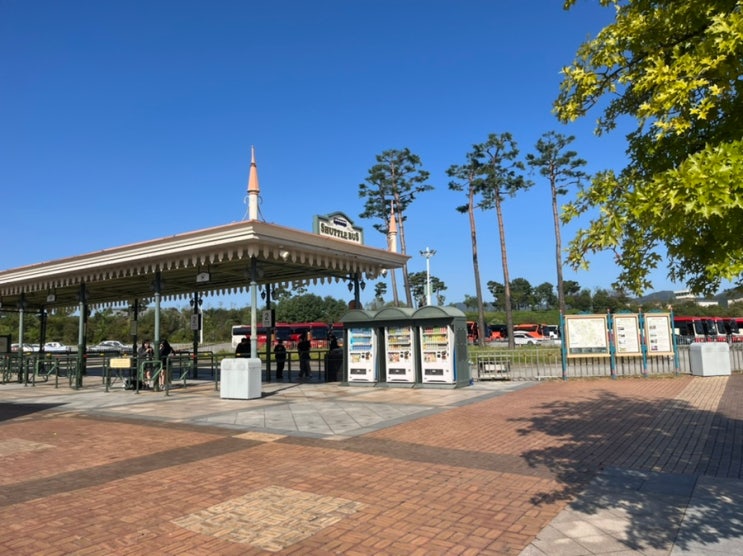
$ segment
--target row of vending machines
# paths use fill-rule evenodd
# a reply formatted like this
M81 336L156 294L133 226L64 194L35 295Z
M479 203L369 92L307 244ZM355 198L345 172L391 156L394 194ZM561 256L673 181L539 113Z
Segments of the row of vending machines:
M363 311L354 311L343 319L346 335L346 345L347 383L432 384L455 385L469 383L469 369L467 361L466 323L464 314L453 308L426 307L424 312L401 308L387 308L375 313Z

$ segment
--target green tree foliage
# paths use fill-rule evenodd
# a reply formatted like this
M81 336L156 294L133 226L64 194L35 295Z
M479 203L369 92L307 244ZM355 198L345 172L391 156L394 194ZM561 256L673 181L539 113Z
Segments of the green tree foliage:
M427 274L426 272L416 272L409 275L411 290L415 304L419 307L425 306L427 302L426 290ZM438 292L445 291L447 288L443 282L435 276L430 275L432 302Z
M533 184L523 177L524 163L518 160L519 152L516 142L510 133L490 134L487 141L474 146L474 157L482 166L482 183L477 187L481 195L480 208L485 209L495 208L498 226L504 283L504 301L509 340L509 347L514 347L513 336L513 325L509 274L505 230L503 218L503 203L506 197L513 197L520 191L527 189Z
M578 293L581 289L580 285L577 281L571 280L565 280L564 285L566 295L574 295Z
M340 318L348 309L346 302L335 299L329 296L323 298L314 294L307 294L283 300L276 308L276 321L293 323L308 322L324 322L329 323L337 322Z
M591 312L593 307L592 295L590 289L585 288L573 294L566 295L566 302L568 309L574 312Z
M421 168L422 163L419 157L406 148L402 150L388 150L376 156L377 163L369 171L365 182L359 185L359 197L366 198L364 210L360 215L361 218L372 218L379 221L372 226L378 231L387 235L389 228L390 207L394 206L399 240L402 254L407 254L405 233L406 210L419 194L433 189L432 185L424 183L429 179L429 173ZM402 269L407 305L412 307L412 301L406 264ZM394 269L390 273L393 289L394 303L398 303L396 284L394 280Z
M387 284L381 281L375 283L374 288L374 298L380 302L384 302L384 297L387 292Z
M479 266L477 231L475 215L475 210L479 205L479 195L483 187L482 172L482 164L478 157L478 150L466 154L466 163L462 165L452 165L447 171L447 175L454 179L449 182L449 189L453 191L465 191L467 203L455 208L458 212L467 214L469 219L470 237L476 294L475 300L478 313L477 319L479 330L486 330L485 313ZM485 337L481 333L478 338L479 345L484 347Z
M539 306L543 310L547 310L555 308L557 305L557 297L554 292L554 285L548 282L545 282L537 286L532 289L534 303Z
M463 301L464 306L468 310L478 310L479 303L477 297L465 294Z
M592 310L597 313L614 312L621 310L629 310L629 304L625 296L602 288L597 288L592 294L591 298Z
M531 307L534 302L533 289L529 281L524 278L516 278L510 283L511 298L513 306L516 310L524 310L531 309Z
M486 286L493 298L492 304L496 311L505 311L505 288L503 284L499 282L493 281L487 281Z
M561 312L565 313L566 309L563 279L562 244L558 204L558 197L566 195L569 187L578 187L589 177L581 168L586 165L586 161L577 157L577 152L565 149L574 141L574 136L566 136L549 130L538 140L536 146L536 153L529 153L526 158L528 164L538 170L540 174L546 178L550 186L555 242L555 258L556 262L558 303Z
M569 220L597 208L602 209L570 243L567 261L574 267L587 267L586 255L605 250L614 251L620 271L616 284L639 294L652 286L647 275L662 261L660 250L666 250L668 275L674 281L685 283L695 292L716 292L722 279L740 280L743 269L743 107L743 0L599 0L602 5L616 9L615 21L579 47L575 61L563 70L564 79L554 108L561 122L574 121L599 104L603 110L596 129L599 134L613 130L619 120L628 116L635 119L638 125L627 137L628 165L620 172L604 171L595 176L589 188L581 190L575 202L566 207L565 218ZM576 0L565 0L566 9Z

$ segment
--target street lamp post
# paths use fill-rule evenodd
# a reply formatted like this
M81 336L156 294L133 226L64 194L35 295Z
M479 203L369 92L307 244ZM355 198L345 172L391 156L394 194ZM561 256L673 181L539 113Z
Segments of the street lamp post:
M430 271L430 258L436 254L436 251L426 247L425 251L420 251L420 254L426 258L426 302L429 307L431 304L431 294Z

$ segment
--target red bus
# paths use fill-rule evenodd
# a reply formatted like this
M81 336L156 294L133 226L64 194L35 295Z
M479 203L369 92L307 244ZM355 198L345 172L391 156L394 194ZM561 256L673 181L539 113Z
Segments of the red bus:
M725 321L726 327L728 330L729 337L731 342L743 342L743 318L726 318Z
M688 344L698 342L703 342L707 341L707 337L704 324L701 317L674 316L673 321L674 332L677 336L677 342L680 344Z
M707 337L707 341L718 342L727 342L727 332L724 321L721 317L703 317L702 320Z
M291 325L293 329L292 339L296 342L298 342L300 336L303 332L307 333L308 340L310 340L312 348L318 348L323 349L328 347L329 343L329 338L331 327L328 323L320 322L307 322L305 323L298 323Z
M514 326L514 331L525 331L531 336L537 339L544 339L545 337L549 338L549 334L546 327L548 325L540 324L519 324Z
M286 323L276 323L273 333L273 342L280 338L283 340L287 348L293 347L292 340L292 326ZM232 347L235 348L244 337L251 339L251 325L236 325L232 327ZM267 329L259 324L258 329L257 341L259 346L265 346L267 339Z

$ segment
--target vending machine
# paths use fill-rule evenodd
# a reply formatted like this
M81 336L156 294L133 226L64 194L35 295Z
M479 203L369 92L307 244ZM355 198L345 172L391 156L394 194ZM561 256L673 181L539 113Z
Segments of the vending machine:
M427 383L441 383L450 384L454 383L454 334L450 327L446 325L420 326L422 382Z
M377 347L376 334L374 328L370 327L361 327L347 328L347 357L348 371L347 378L349 383L354 382L364 382L369 383L377 381Z
M414 312L413 319L413 324L419 332L421 381L422 385L454 387L465 386L469 384L470 374L467 353L467 333L466 318L463 312L453 307L425 306Z
M413 341L414 335L412 326L391 326L384 328L386 352L386 381L389 383L415 383L416 359Z

